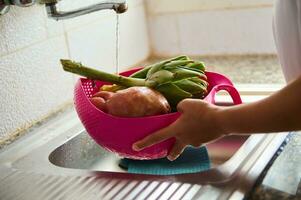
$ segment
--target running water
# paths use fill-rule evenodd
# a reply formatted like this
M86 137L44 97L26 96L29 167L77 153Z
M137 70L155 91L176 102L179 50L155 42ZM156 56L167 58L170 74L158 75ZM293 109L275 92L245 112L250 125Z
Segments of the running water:
M119 41L120 34L119 25L119 14L116 14L116 61L115 66L116 64L115 73L118 74L119 72L119 44L120 46Z

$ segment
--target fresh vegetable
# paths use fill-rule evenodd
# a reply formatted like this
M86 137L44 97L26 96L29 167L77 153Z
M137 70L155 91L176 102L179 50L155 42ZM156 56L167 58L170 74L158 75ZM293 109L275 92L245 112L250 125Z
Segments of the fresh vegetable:
M204 63L192 60L185 56L181 56L169 59L146 67L140 70L129 77L107 73L83 66L81 63L74 62L70 60L61 60L64 70L73 73L84 76L90 79L105 81L115 84L112 86L103 86L102 90L111 91L115 91L129 87L138 86L145 86L160 92L166 98L173 109L174 110L179 101L183 100L185 98L202 98L207 92L207 78L204 71L205 69Z
M156 91L147 87L132 87L122 90L120 90L115 93L105 91L101 91L93 95L91 102L98 108L107 113L115 116L124 117L135 117L150 116L169 113L170 111L170 107L167 101L163 95Z

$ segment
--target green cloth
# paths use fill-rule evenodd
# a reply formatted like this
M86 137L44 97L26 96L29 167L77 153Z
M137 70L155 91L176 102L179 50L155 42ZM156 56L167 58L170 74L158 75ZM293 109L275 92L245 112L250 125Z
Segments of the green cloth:
M179 158L174 161L170 161L166 158L159 159L153 160L140 160L122 159L119 165L123 168L127 169L129 173L140 174L163 175L173 175L178 174L195 173L203 171L210 169L210 162L206 147L197 148L187 147L184 151Z

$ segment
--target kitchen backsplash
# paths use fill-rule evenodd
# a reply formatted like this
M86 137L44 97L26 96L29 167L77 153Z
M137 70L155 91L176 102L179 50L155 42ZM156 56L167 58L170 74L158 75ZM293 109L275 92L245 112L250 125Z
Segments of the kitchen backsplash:
M153 54L162 57L179 54L200 55L213 55L270 54L276 54L276 49L274 43L272 30L273 4L273 0L255 1L251 1L227 0L223 1L213 0L189 0L185 1L177 0L165 0L159 1L151 0L147 0L147 8L149 19L151 46Z
M0 142L14 133L23 127L28 127L29 125L61 107L72 100L73 92L73 86L76 79L73 75L63 72L59 63L59 58L70 58L100 69L113 72L115 68L115 44L116 14L112 11L102 11L73 19L58 22L54 20L47 18L44 6L40 5L26 8L20 8L12 7L8 14L0 17L0 89L1 93L0 104ZM120 15L120 69L122 70L143 60L149 56L149 49L147 25L143 0L132 0L128 1L129 9L126 13ZM65 0L60 3L62 9L69 10L74 8L78 8L84 4L95 3L95 0L83 1L78 1Z

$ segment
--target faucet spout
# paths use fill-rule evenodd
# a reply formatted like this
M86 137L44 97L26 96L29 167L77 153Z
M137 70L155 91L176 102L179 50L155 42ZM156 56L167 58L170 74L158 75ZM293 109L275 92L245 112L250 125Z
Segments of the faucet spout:
M76 10L68 11L58 11L56 6L57 2L57 0L48 0L49 2L48 4L46 1L46 8L48 16L56 20L60 20L72 18L90 13L101 10L110 9L114 10L117 14L123 13L127 11L128 7L126 1L117 1L107 2L103 2L85 7Z

